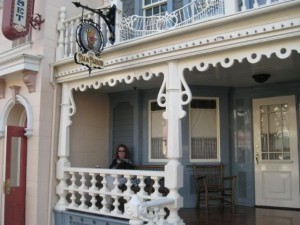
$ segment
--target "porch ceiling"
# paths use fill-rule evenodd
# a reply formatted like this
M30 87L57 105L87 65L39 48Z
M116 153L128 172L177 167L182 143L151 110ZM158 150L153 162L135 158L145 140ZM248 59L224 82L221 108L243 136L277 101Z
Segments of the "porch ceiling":
M271 75L270 79L264 83L269 84L294 81L300 80L300 54L293 52L287 59L279 59L274 53L271 58L263 57L258 63L254 64L249 63L246 59L240 63L236 61L231 67L225 68L218 64L217 67L210 66L209 69L203 72L198 71L196 68L191 71L185 69L185 78L189 85L213 86L236 87L248 87L262 85L253 81L252 75L266 73ZM135 81L129 84L121 83L118 84L112 88L107 86L102 87L100 90L107 93L118 92L122 91L139 89L142 90L159 88L161 85L163 80L163 76L156 77L148 81L140 80Z

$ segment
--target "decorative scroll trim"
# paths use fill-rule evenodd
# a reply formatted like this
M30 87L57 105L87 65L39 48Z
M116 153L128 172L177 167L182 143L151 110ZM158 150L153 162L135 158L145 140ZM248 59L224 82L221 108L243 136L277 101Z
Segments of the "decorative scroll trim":
M179 77L181 85L179 86L183 87L180 92L180 105L182 106L186 105L190 103L192 99L192 94L188 85L183 75L183 72L179 72ZM165 76L162 84L159 91L157 98L157 102L160 107L164 107L164 109L167 105L167 100L168 102L166 91L167 93L166 82L167 84L166 78L167 80L166 76ZM181 109L179 113L179 118L183 118L186 114L186 112L181 108ZM166 120L167 119L167 111L163 112L163 116Z
M85 91L90 88L97 89L102 88L100 87L107 86L112 87L118 85L116 84L125 82L127 84L133 83L136 80L144 79L143 80L147 81L154 77L158 77L164 74L162 73L164 72L158 72L157 74L148 72L146 72L143 74L136 75L133 73L129 73L126 75L118 76L114 77L110 76L102 77L95 77L95 79L88 80L84 80L83 83L75 84L77 85L72 88L76 91L81 91L81 92Z
M277 49L273 48L272 47L272 51L268 52L265 48L258 49L257 47L254 54L254 52L242 51L235 53L231 53L231 58L227 57L227 58L220 59L222 60L211 62L214 60L209 59L209 57L203 60L200 64L194 65L190 65L188 69L191 71L195 66L197 70L202 72L207 70L211 65L215 67L216 67L219 62L223 68L228 68L232 66L236 60L240 63L246 59L249 63L253 64L257 63L261 60L264 55L268 58L275 54L278 58L282 59L286 59L287 58L291 55L293 51L300 53L300 46L296 46L290 45L291 46L279 47ZM243 57L239 56L243 55Z
M190 41L158 48L132 54L122 56L104 61L104 66L115 65L125 63L139 59L145 59L149 57L157 56L165 54L178 52L177 56L180 51L189 49L198 48L197 52L203 52L207 53L224 50L224 47L228 48L228 41L235 41L237 47L247 46L251 44L259 44L260 42L265 43L267 39L276 40L278 34L272 36L272 33L286 30L286 34L281 34L284 35L288 34L291 36L296 35L293 31L290 35L287 29L294 29L300 26L300 20L294 19L289 19L291 20L282 21L270 24L247 28L242 30L225 33L202 38ZM201 66L201 71L207 70L210 64L215 65L219 63L226 68L231 66L235 60L241 61L246 57L230 57L222 59L216 62L211 62ZM83 67L78 67L72 69L60 72L56 77L61 77L71 75L75 73L88 70ZM248 56L247 59L252 63L258 62L260 57L266 53L262 51L259 55L257 51L250 54L258 54L255 58ZM280 57L287 57L287 53L283 54L272 50L271 54L275 52ZM259 35L264 35L264 39L255 39ZM298 46L294 46L292 49L300 51ZM213 46L217 44L217 49ZM244 41L245 37L248 41ZM235 43L231 44L235 46Z

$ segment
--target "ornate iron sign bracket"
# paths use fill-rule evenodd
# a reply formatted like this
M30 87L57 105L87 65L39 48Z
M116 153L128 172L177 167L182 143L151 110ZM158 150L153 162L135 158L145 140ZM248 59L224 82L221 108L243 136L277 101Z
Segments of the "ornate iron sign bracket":
M41 24L45 22L44 18L43 20L40 14L36 13L32 15L29 22L32 27L36 30L40 30L41 28Z
M93 9L87 6L82 5L80 2L73 2L73 3L77 8L80 7L89 11L93 12L97 14L104 20L108 27L110 34L109 40L111 44L114 44L115 40L115 21L116 7L114 4L111 8L107 8L108 10L108 11L105 15L101 9Z

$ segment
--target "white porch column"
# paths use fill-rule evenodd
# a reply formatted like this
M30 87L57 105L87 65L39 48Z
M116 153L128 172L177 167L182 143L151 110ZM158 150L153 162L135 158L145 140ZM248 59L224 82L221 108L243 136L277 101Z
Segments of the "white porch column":
M59 159L57 163L56 172L56 178L60 181L56 188L56 194L60 197L56 204L55 209L60 210L64 210L68 203L66 200L66 194L63 188L67 187L66 181L67 177L64 172L64 167L70 167L71 165L69 159L68 160L69 154L69 131L71 122L70 119L70 93L69 89L68 84L64 83L62 86L62 99L61 108L60 125L59 132L58 151L58 155Z
M234 13L238 12L239 8L238 10L238 0L230 0L232 1L225 0L224 3L225 15L236 14Z
M170 209L170 215L168 218L168 223L177 225L180 224L184 224L180 217L178 215L178 211L183 205L183 199L178 192L179 189L183 187L183 166L181 165L180 160L182 157L182 142L181 119L185 116L186 112L182 108L182 106L189 103L191 99L191 94L189 89L185 81L183 76L182 71L178 71L178 65L176 61L171 61L168 65L169 69L168 74L165 74L164 81L163 85L158 96L158 105L167 107L165 113L164 111L164 116L167 121L168 132L167 133L167 156L170 160L165 167L165 172L168 176L165 176L165 185L170 191L168 197L175 199L175 204ZM182 85L185 88L182 91ZM185 102L183 99L184 96Z

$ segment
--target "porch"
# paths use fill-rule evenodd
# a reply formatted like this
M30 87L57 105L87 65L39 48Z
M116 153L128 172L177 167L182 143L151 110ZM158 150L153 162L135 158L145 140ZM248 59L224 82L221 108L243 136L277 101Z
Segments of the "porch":
M181 209L179 212L180 216L185 220L186 225L211 225L209 224L218 225L236 225L234 224L243 225L295 225L299 223L300 219L300 215L299 211L284 209L260 208L241 206L237 206L235 214L231 214L230 208L225 208L223 212L220 208L212 208L210 215L206 215L205 211L194 208L185 209Z
M235 224L242 225L295 225L299 223L300 219L300 215L299 210L280 209L266 208L259 208L243 206L236 206L236 212L232 215L230 208L224 208L224 210L217 208L211 208L209 216L206 214L205 210L194 208L184 208L180 209L179 214L184 220L186 225L237 225ZM81 214L70 212L67 220L72 224L76 224L77 220L81 222L97 224L102 224L99 216L93 216L93 215L88 218L80 215ZM113 218L104 218L102 216L103 221L106 219L111 224L126 224L128 220L117 220ZM102 223L106 225L106 222Z
M192 98L189 87L193 85L193 96L218 96L222 105L221 126L223 130L221 144L224 150L220 157L227 165L228 170L236 166L239 171L240 187L246 187L253 182L247 173L253 169L250 161L238 158L235 165L230 165L229 135L227 136L229 105L229 87L249 87L258 86L251 77L254 72L268 71L273 75L270 83L298 80L297 65L290 68L286 62L297 61L299 55L293 51L297 38L286 41L286 32L296 30L300 21L285 18L284 22L272 21L275 16L272 11L266 12L272 7L263 7L260 11L261 16L269 17L270 23L258 24L252 10L247 10L252 16L252 25L246 26L235 16L236 27L241 27L240 32L224 26L225 20L219 25L224 35L215 34L214 28L208 29L208 33L198 29L188 37L182 32L182 39L176 37L177 32L188 30L192 26L176 25L179 29L169 32L169 25L157 35L150 35L142 40L146 36L132 35L133 39L141 38L141 42L129 41L121 35L113 47L108 45L102 56L106 58L105 69L88 74L86 68L73 65L73 55L77 47L74 40L75 28L80 18L66 20L63 9L61 13L60 36L58 43L55 73L56 81L62 84L62 101L59 151L57 167L59 184L56 189L60 199L56 206L57 210L71 209L77 212L84 212L135 220L144 217L140 224L146 221L152 224L159 221L171 224L192 224L191 216L182 214L183 222L176 212L184 213L183 201L194 201L190 172L188 168L189 159L185 158L182 166L179 162L182 152L189 153L187 138L183 140L185 144L182 150L181 129L178 122L185 114L183 108ZM164 107L180 113L175 115L166 109L169 125L168 140L175 140L168 145L168 157L170 161L164 171L159 172L98 170L94 169L96 157L86 163L90 165L80 165L85 162L83 154L88 155L89 151L96 156L92 149L111 149L114 143L108 143L114 123L107 115L114 117L114 109L119 112L130 111L132 126L127 131L131 129L135 161L140 163L142 158L147 163L147 141L148 135L147 124L142 122L147 116L148 102L155 98ZM241 196L238 200L252 206L253 192L245 188L240 188ZM81 130L83 130L86 138L91 131L97 145L89 144L89 149L82 146L83 140ZM147 176L154 180L154 192L145 194L143 181ZM119 198L128 204L134 197L138 196L129 208L131 213L130 217L119 208ZM159 192L159 179L165 179L166 187L170 188L170 194L164 198ZM266 42L266 30L269 38L273 38L272 33L276 33L278 39L280 31L284 43ZM115 177L114 190L106 190L105 176ZM94 126L105 109L103 120L95 129L83 129L82 123ZM124 176L127 180L125 191L119 190L118 176ZM136 178L140 181L138 193L133 194L131 181ZM93 102L82 100L82 106L76 98L88 97L88 93L95 97ZM107 207L106 195L114 199L113 208ZM198 220L193 224L202 224L202 216L191 210ZM239 47L238 51L228 52L229 43ZM269 4L273 4L275 10L282 1L265 1ZM166 216L165 206L171 211L167 222L162 219ZM83 115L89 114L88 123L83 123L82 118L79 112ZM242 10L234 13L246 19L246 13ZM183 198L178 194L184 183ZM207 89L216 86L220 86L216 92ZM101 177L101 185L97 187L97 176ZM247 163L247 172L239 166ZM96 101L99 113L91 113L91 109L96 110ZM249 40L265 45L252 45ZM184 96L187 101L179 101L179 96ZM203 52L207 53L203 59L198 58ZM101 199L101 207L97 207L98 201L97 197ZM275 67L280 58L280 70ZM100 152L106 156L110 153L106 150ZM251 156L250 145L245 148ZM238 219L230 214L233 223ZM159 37L163 40L159 44L155 43ZM225 214L220 214L220 225ZM101 134L101 144L98 137L93 134ZM100 19L91 14L86 17ZM167 174L180 174L171 178ZM97 96L103 99L100 106ZM286 1L290 7L294 1ZM245 218L246 212L238 218ZM172 75L179 78L173 81ZM186 12L195 12L191 8ZM193 21L197 25L202 25L197 21ZM79 128L76 134L75 125ZM143 125L143 133L139 128ZM210 218L206 223L211 224ZM183 11L177 15L184 15ZM124 26L119 32L124 31ZM279 71L291 71L285 73ZM236 101L238 105L242 101ZM200 87L205 84L206 88ZM108 121L112 122L109 127ZM206 36L201 36L204 32Z

